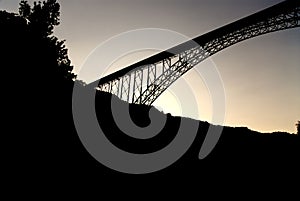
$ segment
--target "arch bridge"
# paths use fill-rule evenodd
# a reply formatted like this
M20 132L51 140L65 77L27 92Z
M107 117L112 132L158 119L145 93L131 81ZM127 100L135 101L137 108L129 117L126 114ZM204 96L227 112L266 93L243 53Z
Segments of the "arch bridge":
M222 27L195 38L165 51L159 53L146 59L129 66L96 81L99 90L111 93L128 102L133 103L150 105L173 83L191 69L204 60L222 50L235 44L254 37L269 33L287 29L295 28L300 26L300 0L288 0L278 4Z

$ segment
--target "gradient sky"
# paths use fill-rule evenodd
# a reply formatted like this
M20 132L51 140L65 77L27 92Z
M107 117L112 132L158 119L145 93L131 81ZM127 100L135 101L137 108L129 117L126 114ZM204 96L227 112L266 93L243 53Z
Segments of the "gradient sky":
M225 125L234 126L246 126L251 129L265 132L280 131L296 132L295 122L300 119L300 28L269 34L251 39L233 46L222 51L212 57L212 61L217 67L223 79L226 95L226 116ZM77 73L90 52L104 41L123 32L143 28L159 28L172 30L193 38L277 3L282 0L150 0L59 0L61 7L61 25L55 29L55 35L62 39L66 39L70 57ZM195 85L193 91L198 91L197 95L200 113L199 119L209 121L211 117L211 107L209 99L209 95L203 82L194 79L192 73L188 73L185 78ZM165 93L156 104L166 112L171 112L176 115L181 107L169 103L174 101L171 94ZM1 0L0 9L5 9L9 11L17 11L19 0ZM128 63L120 61L119 66L128 65ZM189 104L188 99L180 104ZM195 68L202 68L201 64Z

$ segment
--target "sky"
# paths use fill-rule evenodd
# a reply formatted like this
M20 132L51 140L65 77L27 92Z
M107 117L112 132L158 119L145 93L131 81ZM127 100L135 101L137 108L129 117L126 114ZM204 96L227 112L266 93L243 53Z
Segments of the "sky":
M291 30L287 30L261 36L237 44L218 53L211 58L210 62L216 66L223 80L226 97L226 115L224 124L230 126L246 126L251 129L263 132L284 131L296 133L295 122L300 119L300 40L300 28ZM78 72L90 53L100 44L113 36L132 30L146 28L157 28L171 30L192 38L198 36L280 2L280 0L154 0L59 0L61 7L61 23L55 30L55 35L60 39L65 39L71 61L75 68L75 72ZM197 80L192 73L187 73L184 77L193 87L200 113L198 119L211 122L212 109L209 91L202 80ZM176 105L176 98L168 91L157 100L154 105L161 108L165 112L170 112L175 115L180 115L180 108L184 105L189 105L189 100L183 100ZM155 53L150 51L146 51L142 54L131 55L131 59L125 59L118 61L116 65L122 68L135 61L141 60L146 56ZM18 7L18 0L0 0L0 9L17 12ZM206 64L200 64L194 68L200 69L204 68ZM180 84L175 83L172 88L180 88Z

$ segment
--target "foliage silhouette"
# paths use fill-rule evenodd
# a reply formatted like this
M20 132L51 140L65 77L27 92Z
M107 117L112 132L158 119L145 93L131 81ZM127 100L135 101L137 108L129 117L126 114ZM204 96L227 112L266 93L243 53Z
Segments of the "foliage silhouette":
M54 27L59 25L60 23L59 18L60 14L59 9L60 11L60 5L55 1L57 0L48 0L43 2L34 2L34 4L32 8L31 7L28 3L28 2L24 0L20 2L19 12L20 16L26 19L30 28L31 31L32 29L32 33L36 34L37 37L41 37L45 38L52 34L53 32Z
M297 129L297 133L300 137L300 122L299 120L296 124Z
M68 57L68 51L64 44L65 41L61 41L56 37L52 35L55 26L59 25L60 7L56 0L48 0L42 3L41 2L35 3L33 7L30 6L27 1L20 1L19 15L12 13L8 13L4 11L1 11L1 23L2 27L1 36L5 43L1 53L8 59L14 60L15 55L21 56L20 59L13 64L19 71L21 66L26 66L27 75L31 69L31 73L35 75L35 78L41 77L48 81L54 79L61 82L64 81L62 79L70 81L76 77L74 73L72 73L73 67L69 58Z
M52 168L53 172L58 163L66 154L63 144L71 137L76 137L76 133L73 126L71 104L71 98L75 75L72 71L73 67L68 57L68 52L63 41L52 35L55 26L59 25L59 4L53 0L49 0L42 3L36 3L31 8L26 1L22 1L20 5L19 14L0 10L0 49L2 77L2 81L3 105L6 109L1 112L6 119L3 129L11 135L7 135L11 142L10 147L16 147L16 155L20 164L27 164L23 170L34 174L35 168L38 164L40 171L45 171ZM57 160L53 159L57 156Z

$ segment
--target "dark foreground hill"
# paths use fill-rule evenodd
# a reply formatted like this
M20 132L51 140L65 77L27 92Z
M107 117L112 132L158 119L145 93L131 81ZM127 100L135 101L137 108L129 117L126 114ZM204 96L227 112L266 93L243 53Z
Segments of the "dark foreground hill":
M184 119L198 124L200 124L196 138L191 147L179 160L169 167L161 171L135 178L158 176L208 177L218 175L218 176L247 177L259 174L266 176L271 176L274 174L284 176L289 175L297 176L299 171L299 136L286 133L279 133L265 134L253 131L246 128L237 128L225 127L220 139L215 148L208 157L202 160L198 160L198 154L210 124L206 122L197 121L192 119ZM60 95L47 99L52 100L57 98L65 100L63 104L56 105L50 101L48 102L49 106L42 111L32 111L39 114L35 126L40 132L34 131L34 138L31 137L26 140L26 146L32 150L29 158L33 159L33 162L40 164L40 168L46 170L50 168L52 172L56 175L72 176L74 174L79 177L92 176L90 177L99 178L115 176L125 178L130 176L117 172L106 167L97 162L86 150L82 144L76 132L72 118L71 99L71 93L61 93ZM174 117L168 114L164 114L156 110L155 111L157 118L167 119L164 127L156 137L146 140L138 140L125 135L118 127L113 119L111 111L111 101L112 95L104 92L97 92L95 100L98 121L106 136L114 145L125 151L135 153L141 154L154 152L161 149L170 143L175 137L183 117ZM117 100L118 107L130 107L130 115L136 124L143 127L147 126L150 122L148 113L151 107L143 105L129 105L121 100ZM47 111L47 114L41 114Z
M40 175L44 179L62 179L66 178L79 179L85 179L89 178L93 180L108 178L133 178L129 175L117 172L102 165L93 158L86 150L82 144L76 132L72 117L72 94L70 89L61 87L55 94L51 94L40 103L37 108L31 104L25 103L31 108L30 115L21 119L16 119L12 134L19 149L18 155L19 163L25 166L21 174L27 176ZM198 178L237 178L244 177L248 178L255 177L299 177L299 136L286 133L263 134L244 128L237 128L225 127L220 139L215 148L204 160L198 160L198 155L210 123L188 119L184 119L199 124L198 132L195 140L189 150L176 162L164 170L146 175L133 175L134 179L147 178L169 177ZM110 106L112 95L102 92L96 92L96 110L99 123L109 140L116 146L128 152L141 154L154 152L161 149L172 141L176 135L182 118L164 114L156 110L156 118L162 118L166 116L167 120L163 129L156 137L148 140L138 140L125 135L118 127L113 120ZM150 122L148 113L151 107L142 105L129 105L123 101L117 100L118 107L129 107L132 119L138 126L147 126ZM59 103L54 100L59 99Z
M156 151L162 148L172 141L178 132L181 120L186 120L200 125L199 127L196 138L191 147L179 161L169 168L171 174L190 173L195 175L200 174L205 168L214 169L215 167L230 171L245 169L260 170L266 169L277 170L289 168L296 170L298 166L297 161L299 157L299 136L292 134L279 132L273 133L260 133L244 127L236 128L228 127L224 127L221 137L215 148L208 157L203 160L199 160L198 156L200 149L209 127L216 127L208 123L180 117L174 117L169 114L163 114L156 110L156 118L164 119L165 115L167 119L164 129L154 138L150 140L137 140L129 137L122 132L114 122L111 110L111 95L102 92L98 92L96 98L96 109L100 125L107 134L108 139L120 148L129 152L138 153L148 153ZM146 126L150 124L149 113L151 107L142 105L130 105L129 108L131 117L136 124L140 126ZM119 100L118 103L121 107L128 107L128 104ZM164 173L168 173L167 169Z

